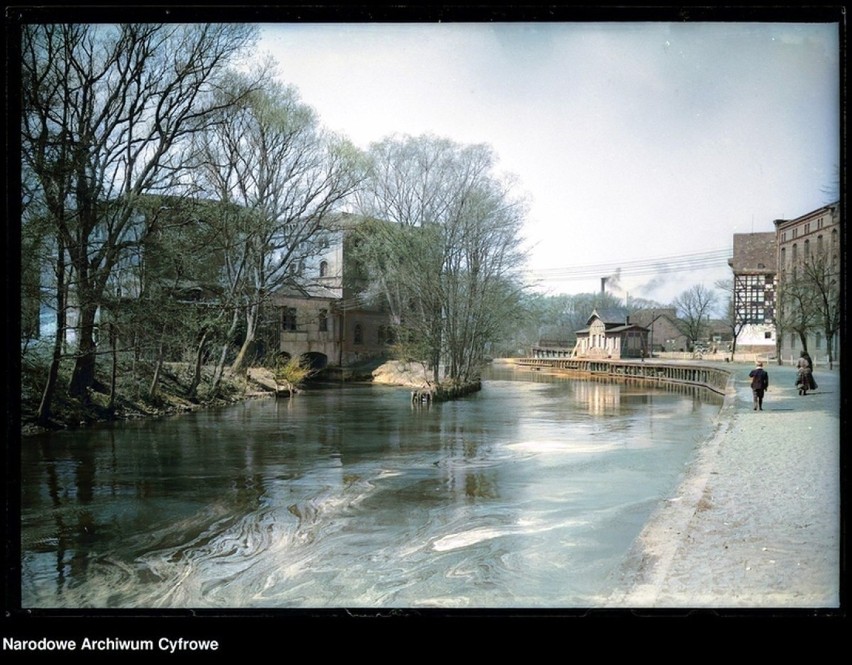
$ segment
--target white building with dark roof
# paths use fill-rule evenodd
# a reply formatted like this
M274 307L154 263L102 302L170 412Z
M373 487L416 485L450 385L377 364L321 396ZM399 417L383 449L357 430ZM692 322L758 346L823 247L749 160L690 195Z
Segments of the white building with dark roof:
M587 327L576 332L577 340L573 353L574 357L615 359L628 358L639 358L649 355L648 328L630 322L626 309L608 309L599 311L594 310L587 321Z

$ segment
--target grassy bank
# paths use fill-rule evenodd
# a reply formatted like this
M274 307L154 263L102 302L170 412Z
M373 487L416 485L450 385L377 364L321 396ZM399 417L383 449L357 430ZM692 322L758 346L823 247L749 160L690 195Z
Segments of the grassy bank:
M70 397L67 390L72 370L71 362L61 365L58 384L51 408L49 424L45 427L38 426L37 415L47 375L47 365L36 358L25 356L22 367L20 414L21 432L27 434L49 429L75 428L99 422L171 415L213 406L221 406L250 398L274 395L274 381L270 381L267 370L253 369L244 375L232 376L226 371L216 391L212 392L214 366L205 366L202 370L202 379L194 397L189 396L193 375L193 367L188 363L166 363L161 367L156 388L152 394L151 385L154 369L152 365L140 361L120 364L116 373L116 387L114 399L107 388L102 391L90 389L84 399ZM102 375L108 373L108 368L101 368Z

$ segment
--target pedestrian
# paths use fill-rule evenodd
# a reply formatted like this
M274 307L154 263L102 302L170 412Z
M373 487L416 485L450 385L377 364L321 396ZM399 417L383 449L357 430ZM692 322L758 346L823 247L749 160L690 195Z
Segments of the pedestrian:
M768 388L769 380L768 373L764 370L762 361L757 361L756 366L749 374L753 396L753 410L762 410L763 397Z
M796 385L798 388L799 395L806 395L808 390L816 389L817 385L813 376L813 362L808 353L803 350L797 363L797 374Z

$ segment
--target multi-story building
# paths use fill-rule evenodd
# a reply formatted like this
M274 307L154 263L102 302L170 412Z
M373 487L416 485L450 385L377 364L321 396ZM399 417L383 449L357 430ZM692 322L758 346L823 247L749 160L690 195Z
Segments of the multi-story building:
M783 358L796 358L802 349L802 333L805 338L810 355L816 359L828 355L826 336L826 316L840 328L840 204L836 202L792 219L779 219L774 221L781 312L778 323L780 329L778 350ZM832 338L832 359L839 359L838 334Z
M733 234L733 257L728 261L733 273L733 314L737 335L737 351L773 354L776 348L775 316L776 312L776 284L777 270L775 232Z
M291 357L303 357L310 361L315 369L330 367L346 372L365 362L386 357L393 340L393 330L389 316L381 307L364 301L358 281L352 278L352 260L346 256L350 247L351 233L358 219L346 214L337 217L327 230L324 250L304 268L300 286L281 289L274 296L273 305L277 312L279 335L279 351Z

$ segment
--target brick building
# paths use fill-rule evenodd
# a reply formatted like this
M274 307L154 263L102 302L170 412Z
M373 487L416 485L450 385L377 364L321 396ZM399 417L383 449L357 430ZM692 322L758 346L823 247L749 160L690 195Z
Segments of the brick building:
M275 294L272 304L277 313L279 336L279 351L291 357L305 357L318 369L329 367L345 371L369 361L387 358L393 338L390 316L382 307L369 304L361 297L358 281L351 278L352 266L348 255L350 232L359 221L355 216L344 214L337 217L328 230L326 248L311 264L305 266L301 286L282 289Z
M840 254L840 204L836 202L790 220L780 219L774 221L779 287L783 298L784 290L794 290L798 287L818 291L825 287L833 300L835 317L839 327L840 297L839 291L841 269ZM825 307L821 304L812 317L806 337L809 352L816 360L828 354L823 316ZM784 322L784 316L780 322L783 326L778 339L778 350L783 359L796 358L803 347L798 332L790 329L789 322ZM839 336L835 335L832 341L832 355L835 360L839 358ZM781 307L792 308L793 304L781 302ZM815 278L822 282L819 286L813 283Z

